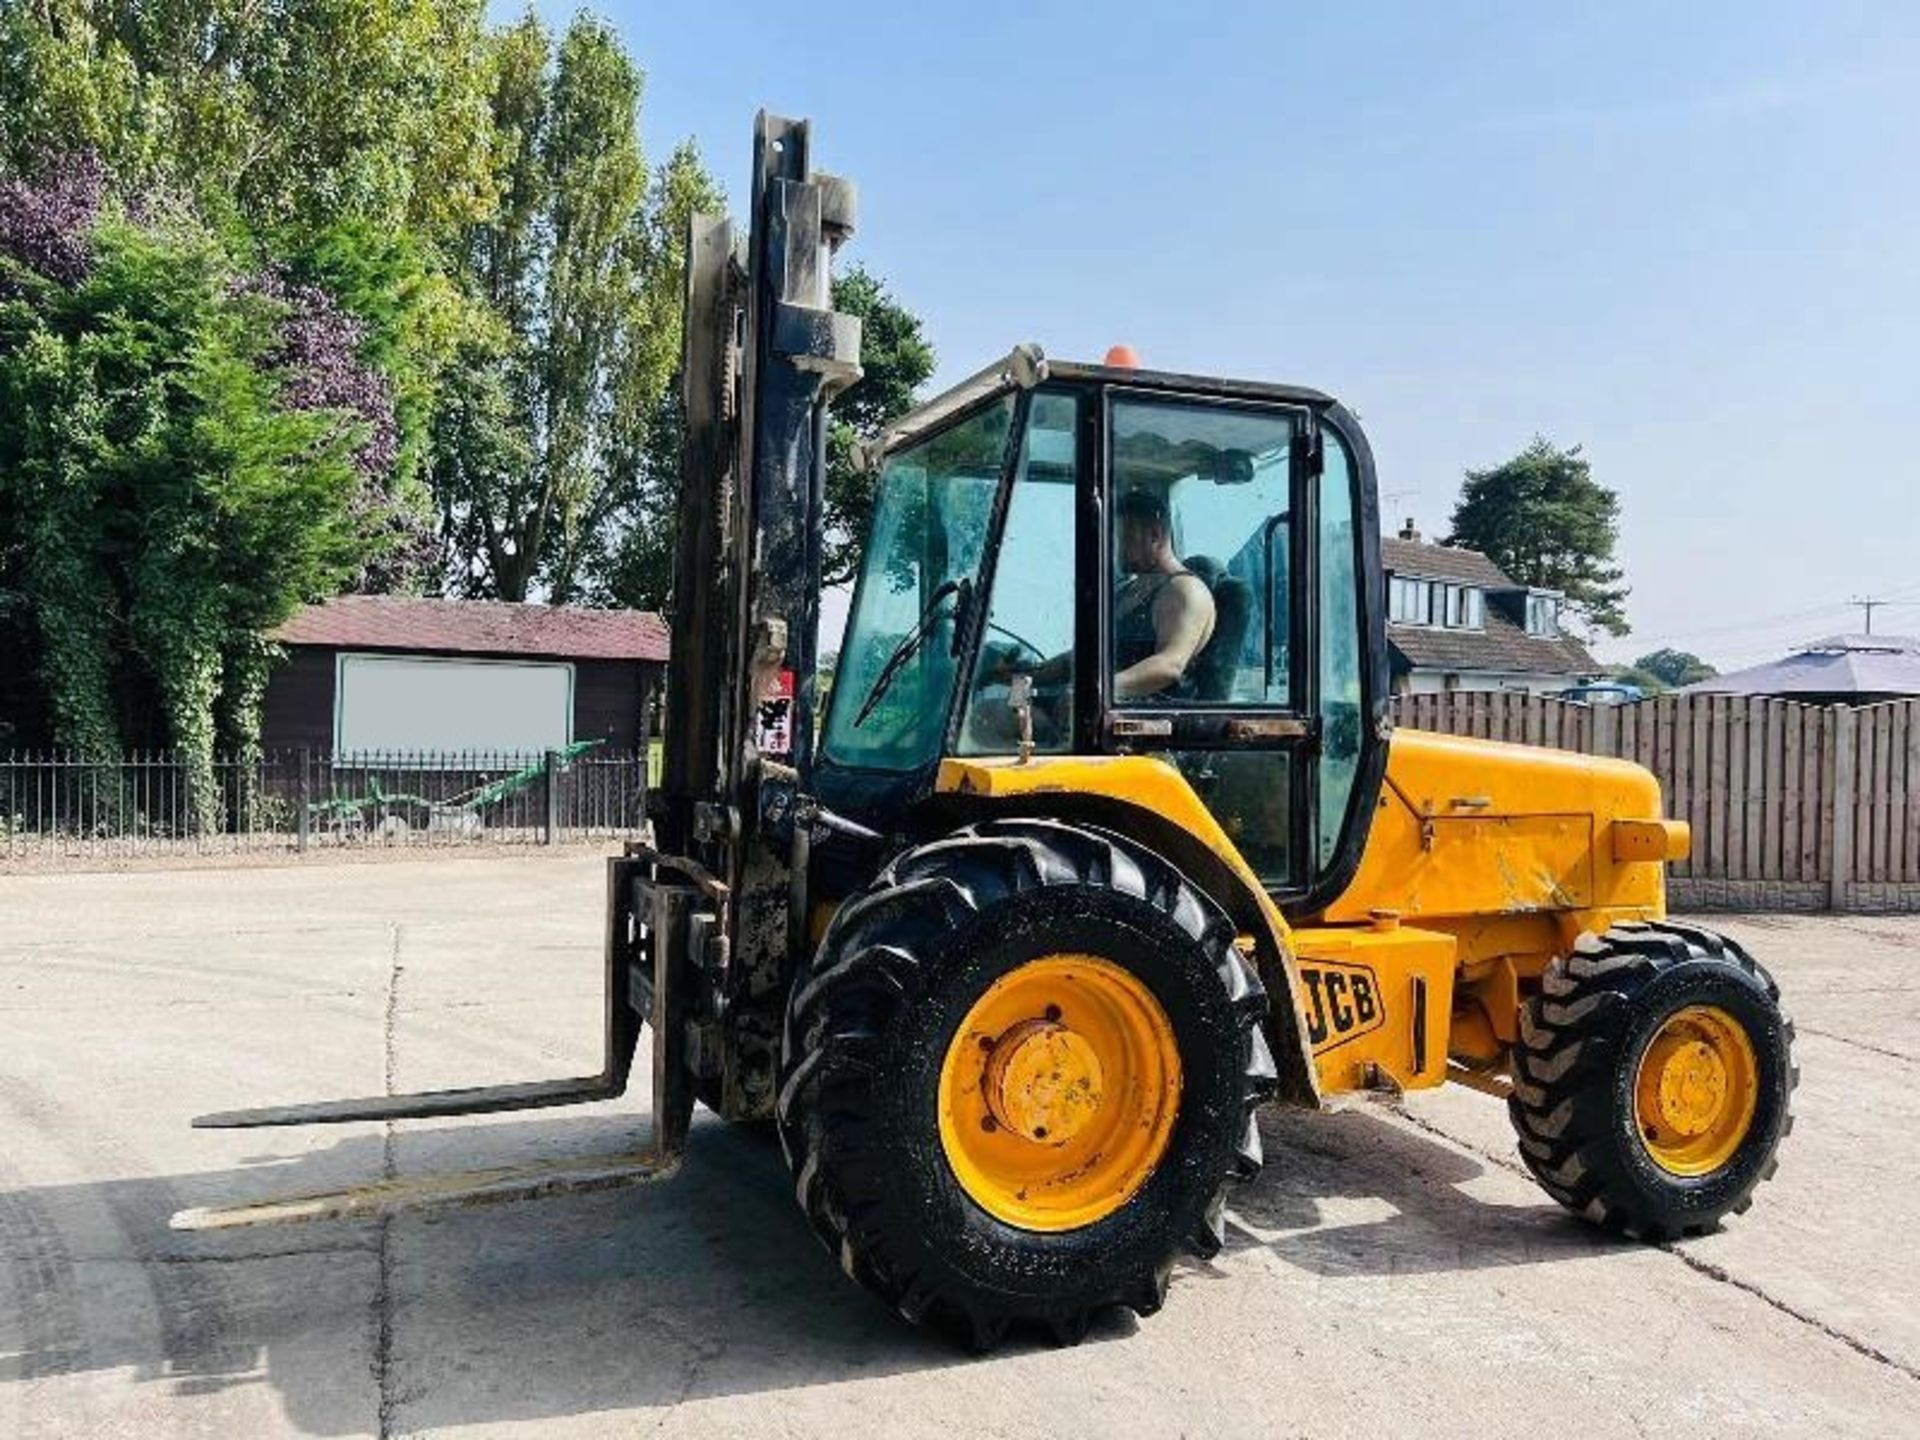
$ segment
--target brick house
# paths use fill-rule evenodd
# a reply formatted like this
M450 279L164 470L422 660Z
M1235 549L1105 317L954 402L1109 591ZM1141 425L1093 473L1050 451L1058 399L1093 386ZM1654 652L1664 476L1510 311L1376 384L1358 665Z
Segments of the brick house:
M1387 631L1394 693L1420 693L1457 690L1519 691L1551 695L1605 672L1582 644L1559 629L1560 593L1515 583L1482 552L1424 541L1409 520L1400 534L1382 538L1382 558L1388 594Z

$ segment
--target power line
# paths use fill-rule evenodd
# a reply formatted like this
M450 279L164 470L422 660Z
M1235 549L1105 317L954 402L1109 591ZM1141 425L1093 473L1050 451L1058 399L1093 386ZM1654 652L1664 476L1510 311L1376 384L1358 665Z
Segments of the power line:
M1775 628L1799 620L1808 620L1844 609L1842 602L1833 602L1826 605L1749 620L1649 637L1635 635L1634 644L1661 646L1677 641L1740 634Z
M1905 598L1920 590L1920 581L1909 581L1883 591L1869 601L1855 599L1848 602L1837 601L1813 607L1735 622L1649 637L1635 635L1633 644L1659 647L1677 641L1745 634L1772 629L1797 621L1808 620L1844 611L1848 607L1870 603L1874 608L1899 607L1920 604L1920 600Z

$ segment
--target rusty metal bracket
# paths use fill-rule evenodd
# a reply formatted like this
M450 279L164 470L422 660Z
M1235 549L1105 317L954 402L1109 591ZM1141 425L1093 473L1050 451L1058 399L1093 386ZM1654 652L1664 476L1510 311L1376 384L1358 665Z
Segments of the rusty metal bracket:
M1390 774L1386 773L1382 777L1385 788L1392 793L1419 823L1423 851L1431 851L1434 847L1436 836L1433 816L1430 809L1417 806Z

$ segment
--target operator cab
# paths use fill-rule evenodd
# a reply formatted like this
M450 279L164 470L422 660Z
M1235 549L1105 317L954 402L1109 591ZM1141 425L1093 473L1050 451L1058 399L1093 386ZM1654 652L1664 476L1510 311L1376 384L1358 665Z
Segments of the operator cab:
M814 784L824 803L862 814L907 812L930 794L942 758L1015 757L1027 735L1034 757L1144 752L1165 759L1183 774L1271 892L1298 907L1340 886L1355 863L1384 765L1385 659L1372 462L1356 420L1328 397L1310 390L1045 360L1029 346L896 423L869 457L878 467L872 523L827 714Z

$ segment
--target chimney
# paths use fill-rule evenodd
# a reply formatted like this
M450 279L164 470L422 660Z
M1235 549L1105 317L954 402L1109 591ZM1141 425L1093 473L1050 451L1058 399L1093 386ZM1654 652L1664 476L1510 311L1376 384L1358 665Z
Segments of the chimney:
M1403 528L1399 533L1397 538L1405 541L1420 542L1422 538L1416 527L1413 517L1406 517Z

